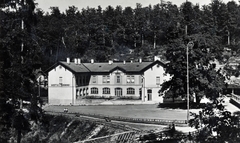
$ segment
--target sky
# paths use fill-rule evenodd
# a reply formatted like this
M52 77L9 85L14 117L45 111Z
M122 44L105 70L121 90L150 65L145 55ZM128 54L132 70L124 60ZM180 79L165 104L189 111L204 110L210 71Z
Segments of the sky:
M130 6L133 8L137 7L136 6L136 3L138 3L142 4L143 7L150 5L148 4L154 5L158 4L162 0L35 0L36 4L37 2L38 4L37 8L41 8L44 12L50 12L50 7L59 7L60 11L63 12L70 6L75 6L80 10L83 8L87 8L87 6L91 7L92 8L97 8L99 5L104 9L108 6L110 5L114 7L114 9L117 5L121 5L124 8L128 6ZM202 5L211 3L211 0L187 0L195 4L197 4ZM166 1L171 1L173 5L174 4L175 4L179 6L184 2L186 2L186 0L163 0ZM231 0L221 0L226 3L229 1L233 1ZM237 0L233 0L238 3Z

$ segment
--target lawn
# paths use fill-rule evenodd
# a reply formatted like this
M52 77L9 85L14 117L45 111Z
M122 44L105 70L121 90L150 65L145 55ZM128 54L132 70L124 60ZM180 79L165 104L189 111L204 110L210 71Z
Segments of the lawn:
M63 112L64 108L68 108L69 113L70 112L75 112L82 113L87 114L85 113L96 114L100 114L106 116L117 116L135 118L139 118L158 119L179 120L186 120L187 116L187 110L177 109L169 109L157 108L157 105L146 105L142 104L140 105L105 105L85 106L49 106L45 108L46 111L50 111Z

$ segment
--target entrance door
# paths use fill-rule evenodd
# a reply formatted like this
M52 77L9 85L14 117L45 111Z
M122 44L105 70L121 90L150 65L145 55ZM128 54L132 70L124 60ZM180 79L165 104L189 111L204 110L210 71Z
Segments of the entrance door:
M148 101L151 101L152 99L152 90L150 89L147 90Z
M115 88L115 96L122 96L122 89L120 88Z

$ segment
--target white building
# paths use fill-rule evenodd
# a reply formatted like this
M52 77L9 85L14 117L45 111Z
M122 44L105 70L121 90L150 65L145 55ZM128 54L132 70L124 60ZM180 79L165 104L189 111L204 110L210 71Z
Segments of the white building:
M164 80L168 80L170 76L166 76L164 69L165 64L158 60L151 62L142 62L141 58L138 62L116 62L110 61L107 63L94 63L94 60L91 60L91 63L81 63L81 59L74 59L74 62L70 62L69 57L66 62L58 62L48 70L48 92L49 104L56 105L67 105L71 104L76 105L82 96L107 96L105 97L113 96L117 97L126 96L130 96L138 98L144 101L151 101L162 102L162 96L159 95L159 91Z

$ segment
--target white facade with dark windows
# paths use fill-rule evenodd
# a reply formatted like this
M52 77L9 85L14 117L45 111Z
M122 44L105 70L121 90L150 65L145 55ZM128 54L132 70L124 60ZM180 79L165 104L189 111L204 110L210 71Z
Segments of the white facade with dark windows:
M108 97L113 96L117 97L126 96L138 98L143 101L151 101L162 102L162 95L160 98L158 91L159 91L164 80L168 80L164 70L164 64L158 60L151 62L122 62L94 63L93 59L90 63L84 63L78 62L79 60L73 60L76 62L71 62L68 58L67 62L58 62L48 70L48 88L49 104L56 105L63 105L76 104L85 96L103 96Z

